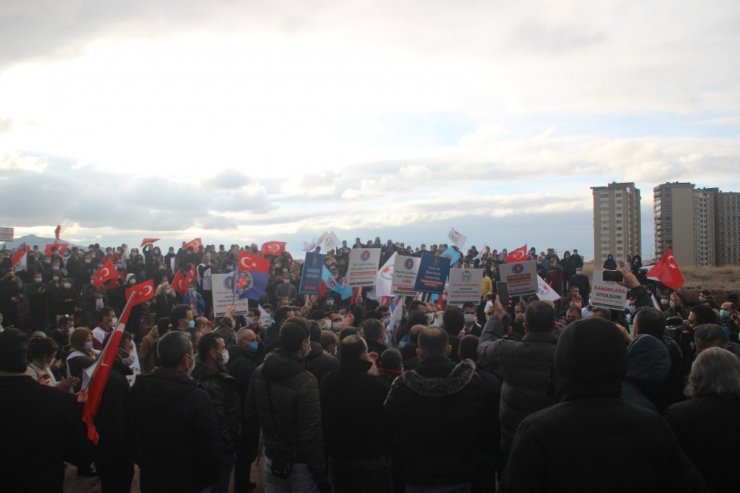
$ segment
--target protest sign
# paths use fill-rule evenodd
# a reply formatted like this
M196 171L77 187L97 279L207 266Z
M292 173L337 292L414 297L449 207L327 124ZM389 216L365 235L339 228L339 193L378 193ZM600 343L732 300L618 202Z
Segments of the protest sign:
M346 278L347 278L349 286L356 287L373 286L377 275L381 252L381 248L356 248L351 250L349 257L349 264Z
M536 261L526 261L507 264L501 264L499 267L501 280L507 283L508 287L508 294L511 296L534 294L538 293L538 276L536 270Z
M434 255L429 253L424 253L421 258L415 284L415 290L418 291L436 293L442 293L450 270L450 260L446 258Z
M224 315L228 306L233 304L235 308L233 313L236 315L246 315L248 308L248 299L239 297L238 292L235 294L233 287L235 277L233 272L222 274L212 274L212 293L214 316L219 317ZM238 272L239 277L244 276L245 281L248 276L252 274L251 272ZM238 285L241 279L237 279Z
M449 272L449 282L447 290L447 303L451 305L454 304L462 304L466 302L478 302L480 299L480 286L483 274L483 269L452 268Z
M324 265L325 255L317 253L308 252L306 256L300 281L299 292L302 295L319 295L322 275L322 269Z
M546 301L556 301L562 297L543 279L538 275L538 290L537 295L539 300Z
M0 241L9 242L13 241L14 237L14 228L10 227L0 227Z
M394 266L391 290L393 295L415 295L416 292L415 287L416 279L419 268L419 258L401 255L396 255Z
M595 271L593 277L590 295L590 304L595 307L599 307L623 311L624 310L628 292L627 288L615 282L603 281L601 271Z
M381 269L377 271L375 282L375 294L377 300L391 295L392 289L393 270L397 254L394 252L391 256L385 263Z
M448 237L453 244L458 248L462 249L467 240L467 236L462 234L454 228L450 228L448 235Z

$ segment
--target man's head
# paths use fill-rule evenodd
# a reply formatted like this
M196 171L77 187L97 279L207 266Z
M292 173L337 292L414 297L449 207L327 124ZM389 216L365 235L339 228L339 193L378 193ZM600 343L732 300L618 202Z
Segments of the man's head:
M660 311L651 307L644 307L637 312L634 318L634 335L644 334L648 334L660 339L663 337L665 329L665 315Z
M694 338L697 354L710 347L719 347L724 349L728 347L729 343L729 338L727 334L721 326L716 324L703 324L695 326L694 330Z
M290 306L280 306L275 312L274 319L277 325L279 326L289 319L295 316L294 309Z
M157 356L160 367L186 372L193 367L195 363L195 359L191 342L187 333L179 331L172 331L159 338L157 345Z
M241 348L247 350L251 347L254 347L255 351L259 343L256 333L252 330L248 328L242 328L237 332L236 339L237 345Z
M280 327L279 334L279 345L281 350L295 354L302 358L307 354L310 349L309 332L309 326L299 318L294 317L285 321Z
M550 332L554 330L555 324L555 312L552 306L543 301L535 301L528 304L525 313L525 321L524 325L527 332Z
M224 354L226 350L224 339L212 332L201 337L198 343L198 358L204 363L216 365L223 363L226 358Z
M383 324L380 320L376 319L368 319L362 322L362 329L365 339L369 341L380 343L384 343L385 334L385 330Z
M458 355L461 360L466 359L470 359L477 363L477 351L479 344L479 339L476 335L468 334L461 339L458 348Z
M322 330L321 333L320 342L323 350L330 354L335 355L337 351L338 343L338 339L336 334L330 330Z
M694 328L697 326L707 324L719 324L719 319L717 313L709 306L704 304L700 304L692 307L689 312L688 321L690 327Z
M592 317L596 318L600 318L606 320L611 320L611 314L610 310L602 307L595 307L592 311Z
M581 319L581 310L577 308L573 307L569 307L566 312L566 323L569 324L576 321Z
M447 357L451 349L447 332L441 329L434 327L425 327L419 335L417 352L420 358L439 357Z
M690 397L695 397L703 395L712 395L735 398L740 397L740 359L731 352L718 348L709 348L699 353L693 363L686 388L686 394Z
M194 317L192 307L189 305L180 304L175 306L171 311L170 318L170 323L174 330L184 330L191 326L195 325Z
M400 351L394 348L388 348L380 356L378 363L379 369L384 373L395 376L400 375L403 371L403 359Z
M350 335L342 340L339 348L340 360L341 366L348 366L354 361L361 360L365 360L369 361L367 345L363 338L358 335Z
M0 371L12 373L24 373L28 364L28 348L26 335L20 330L13 328L7 328L2 332L0 332Z
M464 313L457 308L448 308L443 315L443 327L449 336L454 337L458 335L465 325Z
M112 321L115 316L115 312L113 308L105 306L101 308L98 312L98 322L101 327L109 327Z

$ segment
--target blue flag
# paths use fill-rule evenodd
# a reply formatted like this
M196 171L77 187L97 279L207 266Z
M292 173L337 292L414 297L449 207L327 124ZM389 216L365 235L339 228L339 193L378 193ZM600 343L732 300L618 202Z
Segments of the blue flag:
M339 294L343 300L350 298L353 294L353 288L345 286L338 282L332 275L329 269L325 266L323 266L321 279L329 290L333 291Z
M443 252L442 252L441 256L450 260L450 266L454 266L460 261L462 257L460 253L452 247L450 246Z
M269 273L256 271L244 272L234 271L231 277L227 278L228 287L232 289L236 298L241 299L259 300L263 295L266 289L270 277Z

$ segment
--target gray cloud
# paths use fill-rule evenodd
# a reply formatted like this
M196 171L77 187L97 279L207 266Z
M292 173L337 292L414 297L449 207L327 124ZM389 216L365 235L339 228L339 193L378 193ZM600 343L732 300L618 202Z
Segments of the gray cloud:
M572 24L562 24L558 25L550 24L534 19L526 19L512 32L512 42L515 46L546 53L563 53L578 50L582 50L605 42L609 39L606 34L601 32L587 29L580 25Z

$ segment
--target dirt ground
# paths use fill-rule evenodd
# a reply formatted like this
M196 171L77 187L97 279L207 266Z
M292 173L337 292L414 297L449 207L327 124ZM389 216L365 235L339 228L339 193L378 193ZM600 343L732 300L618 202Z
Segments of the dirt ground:
M95 478L77 477L75 466L67 465L64 486L64 493L100 493L101 490L99 478ZM259 462L252 465L252 471L251 475L252 481L257 482L257 488L253 491L256 493L264 493L264 485L262 469L263 467L263 461L261 457ZM140 493L139 484L138 468L135 467L134 477L131 489L131 493ZM233 477L229 492L237 493L233 491Z

